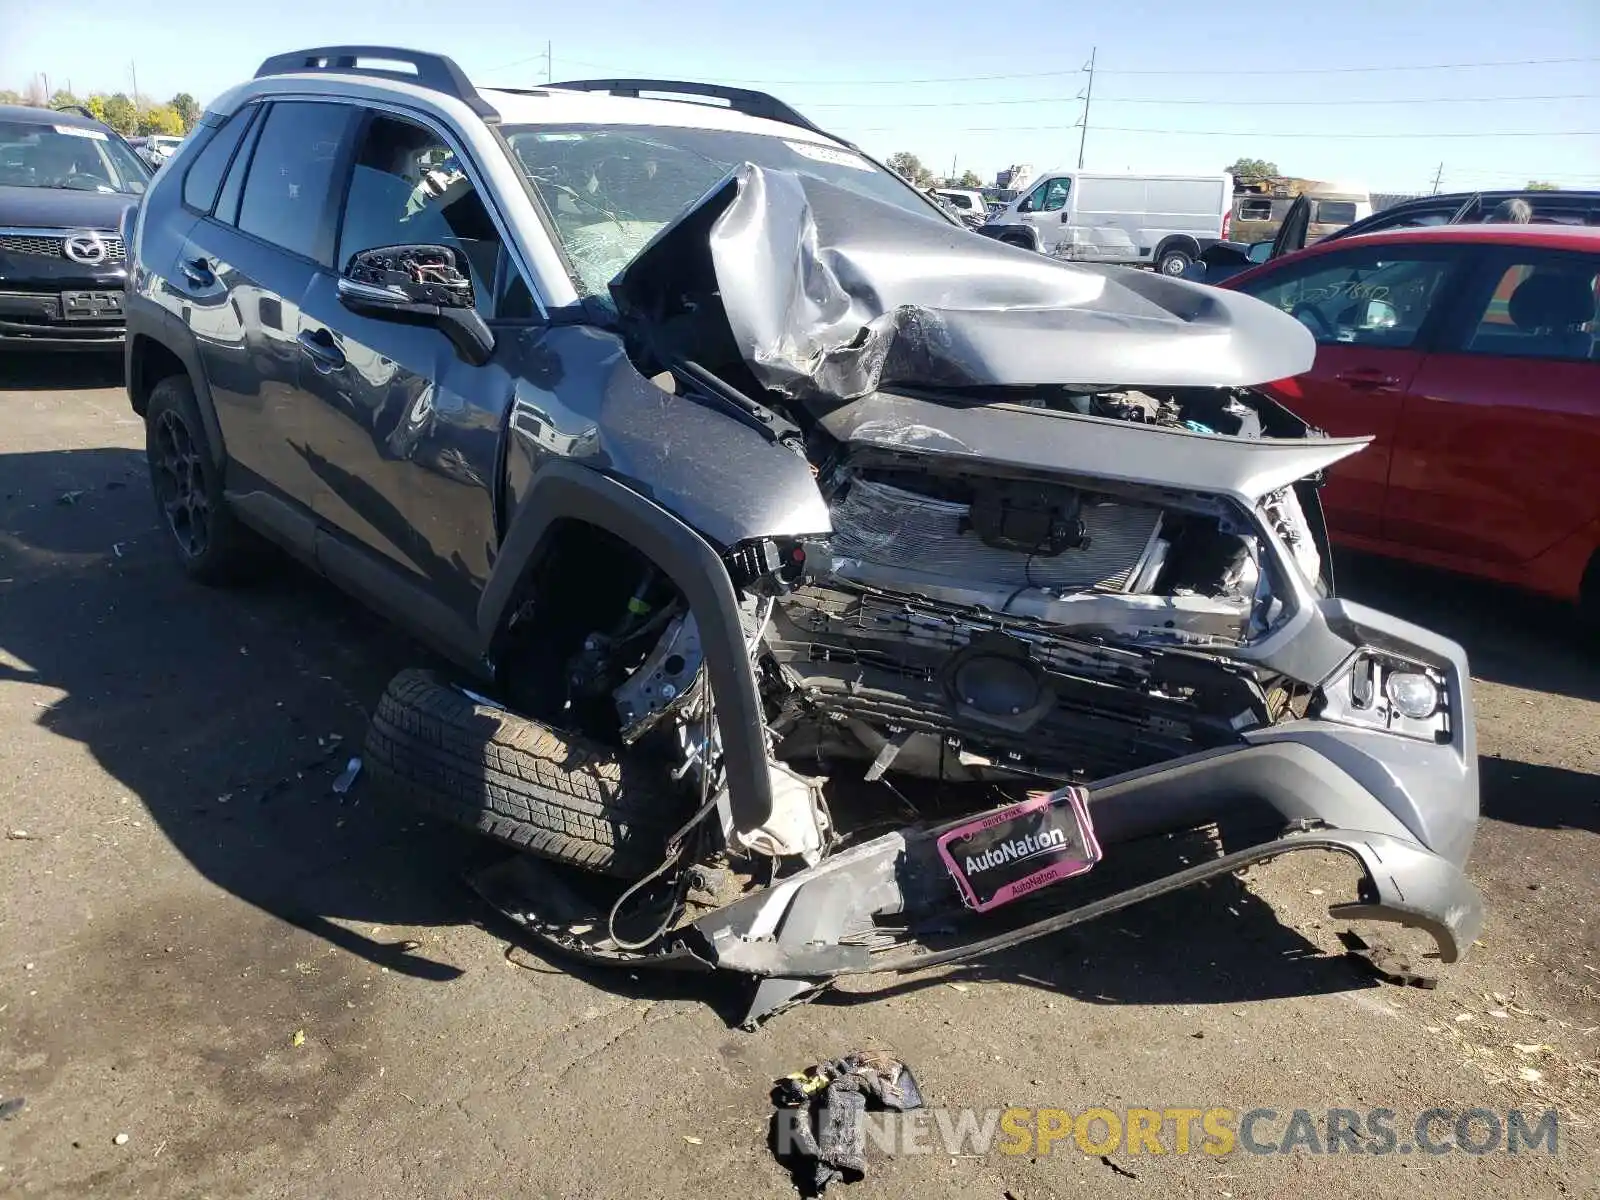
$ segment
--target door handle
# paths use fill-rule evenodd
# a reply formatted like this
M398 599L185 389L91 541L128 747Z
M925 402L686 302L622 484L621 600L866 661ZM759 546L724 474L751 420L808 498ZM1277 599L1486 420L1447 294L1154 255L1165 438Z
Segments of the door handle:
M1371 368L1359 368L1337 373L1334 380L1356 389L1373 390L1391 389L1397 387L1401 381L1396 377L1384 373L1380 370Z
M302 331L297 338L297 342L305 353L311 358L316 369L323 373L328 373L343 367L346 361L345 355L334 342L331 334L325 328L312 331Z
M180 270L186 280L192 285L198 287L208 287L216 282L216 277L210 263L204 256L184 260L180 264Z

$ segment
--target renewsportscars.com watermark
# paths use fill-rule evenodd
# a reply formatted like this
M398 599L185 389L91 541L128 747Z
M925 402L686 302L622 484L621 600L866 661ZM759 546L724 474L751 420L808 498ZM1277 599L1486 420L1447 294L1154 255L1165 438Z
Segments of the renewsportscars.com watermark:
M874 1112L862 1115L864 1141L888 1154L1002 1155L1039 1156L1066 1149L1090 1155L1201 1154L1220 1157L1237 1151L1253 1155L1323 1154L1402 1155L1558 1153L1559 1119L1556 1111L1429 1108L1409 1117L1388 1109L1299 1109L1199 1107L1062 1109L1017 1107L1004 1109L922 1109L904 1113ZM781 1110L777 1134L780 1154L793 1148L792 1122L802 1110Z

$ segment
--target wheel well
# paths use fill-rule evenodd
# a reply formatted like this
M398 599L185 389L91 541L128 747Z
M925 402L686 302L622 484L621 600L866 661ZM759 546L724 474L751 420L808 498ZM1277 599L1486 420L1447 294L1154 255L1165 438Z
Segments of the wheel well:
M1034 239L1024 232L1010 232L1000 235L998 239L1003 243L1026 249L1033 249L1035 244Z
M650 631L665 625L665 615L684 605L677 588L649 556L603 528L578 519L565 519L552 524L521 578L490 646L502 694L518 712L604 737L617 731L610 693L622 680L614 672L629 669L651 649ZM608 645L590 648L585 642L597 633Z
M130 358L128 388L133 410L141 417L146 415L149 398L155 387L164 379L177 375L187 375L187 369L181 359L165 345L147 336L140 335L135 338Z
M1200 252L1200 246L1195 238L1185 235L1170 235L1159 243L1153 256L1154 261L1159 262L1162 256L1170 250L1179 249L1194 259L1198 259Z

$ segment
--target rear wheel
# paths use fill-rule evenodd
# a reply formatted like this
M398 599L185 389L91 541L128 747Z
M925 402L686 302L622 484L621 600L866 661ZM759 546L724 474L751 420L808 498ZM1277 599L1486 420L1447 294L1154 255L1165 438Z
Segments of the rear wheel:
M663 862L668 838L689 816L682 796L655 762L628 757L610 748L474 700L425 670L406 670L390 681L369 728L365 763L385 789L445 820L547 858L623 878L641 878Z
M191 383L186 376L174 376L161 380L151 392L146 411L146 452L158 518L187 575L201 583L216 584L234 581L258 558L262 545L238 522L224 500L219 469L214 464Z
M1160 252L1157 262L1157 270L1165 276L1182 277L1196 259L1187 251L1180 247L1167 247Z

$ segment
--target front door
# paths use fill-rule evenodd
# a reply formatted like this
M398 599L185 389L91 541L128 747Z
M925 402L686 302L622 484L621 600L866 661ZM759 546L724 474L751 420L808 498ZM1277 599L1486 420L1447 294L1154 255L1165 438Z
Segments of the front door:
M1070 213L1069 203L1072 181L1064 177L1054 177L1042 181L1032 190L1023 205L1019 206L1023 221L1035 230L1039 251L1052 254L1063 239Z
M1600 294L1600 255L1506 247L1486 257L1463 311L1419 369L1395 442L1386 526L1390 540L1440 553L1501 565L1527 563L1600 516L1600 364L1596 297Z
M1311 371L1265 388L1303 419L1335 436L1375 436L1373 446L1331 468L1323 498L1331 531L1381 540L1392 453L1406 395L1422 360L1436 298L1444 294L1458 263L1448 247L1356 246L1288 260L1238 284L1239 289L1293 315L1308 328L1318 345Z
M300 380L308 396L309 460L322 482L317 511L324 522L411 572L460 616L474 614L495 542L493 497L498 440L514 384L496 356L480 367L464 362L446 336L434 328L402 324L353 313L338 301L336 270L323 270L312 281L299 317ZM429 128L400 118L372 113L358 137L335 260L342 270L359 251L399 245L441 245L455 252L459 269L470 275L480 316L493 321L533 317L531 294L506 253L499 233L452 146Z

